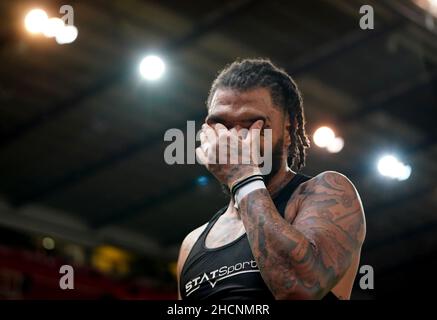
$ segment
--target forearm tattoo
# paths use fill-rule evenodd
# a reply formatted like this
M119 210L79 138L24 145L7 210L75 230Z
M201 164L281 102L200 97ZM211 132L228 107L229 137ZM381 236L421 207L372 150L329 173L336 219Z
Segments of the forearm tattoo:
M335 172L325 172L303 184L296 190L287 205L285 216L293 216L293 221L288 221L280 216L267 190L263 189L256 190L242 199L240 206L240 215L246 230L249 242L262 276L270 290L277 299L315 299L320 298L330 291L350 266L353 257L360 249L364 238L365 228L365 222L361 202L355 189L347 178Z

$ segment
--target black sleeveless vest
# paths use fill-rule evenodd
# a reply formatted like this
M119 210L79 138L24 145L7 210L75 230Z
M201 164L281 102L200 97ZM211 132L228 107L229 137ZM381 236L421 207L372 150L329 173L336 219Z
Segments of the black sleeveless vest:
M187 300L274 300L273 296L263 280L254 257L250 248L246 233L230 243L217 248L206 248L205 239L214 224L225 211L227 207L223 207L210 220L191 250L183 267L180 278L180 290L182 299ZM300 184L310 179L312 177L297 173L273 200L279 213L284 217L285 207L292 194ZM330 299L337 298L330 292L325 298Z

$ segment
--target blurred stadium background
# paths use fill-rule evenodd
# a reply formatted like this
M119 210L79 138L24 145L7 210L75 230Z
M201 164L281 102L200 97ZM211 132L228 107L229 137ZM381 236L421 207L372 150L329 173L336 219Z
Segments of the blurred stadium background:
M321 125L328 125L345 141L341 152L331 153L313 143L304 173L314 175L325 170L336 170L348 176L360 191L367 218L367 237L362 254L361 265L372 265L375 273L375 290L361 290L357 280L352 299L380 299L398 296L424 285L433 277L437 266L436 166L437 48L437 2L433 0L416 1L336 0L312 1L153 1L149 0L103 1L70 1L78 34L74 42L60 45L54 39L28 33L24 27L25 15L33 8L43 8L50 17L60 17L61 1L0 1L0 299L176 299L175 265L180 244L187 232L207 221L226 200L219 187L202 167L195 165L168 166L164 161L164 132L171 127L185 130L186 120L195 120L198 126L206 114L204 102L211 82L220 68L238 57L268 57L295 77L304 95L307 129L311 135ZM406 180L390 179L377 172L377 161L383 154L394 154L412 169ZM159 55L166 64L165 74L157 82L140 78L138 67L142 57L150 53ZM75 266L75 290L59 290L59 267L62 263ZM372 5L375 15L374 30L361 30L359 9L363 4Z

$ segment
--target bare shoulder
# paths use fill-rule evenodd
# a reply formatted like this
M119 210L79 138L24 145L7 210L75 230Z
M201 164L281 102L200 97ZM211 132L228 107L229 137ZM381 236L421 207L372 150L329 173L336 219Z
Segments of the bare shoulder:
M199 237L206 227L208 223L206 223L201 226L195 229L188 234L184 239L182 243L180 248L179 253L177 264L177 279L178 293L178 297L179 301L181 299L180 288L180 277L182 269L189 254L193 246Z
M199 237L206 227L208 223L206 223L201 226L191 231L184 239L180 247L178 260L177 267L178 275L182 270L182 268L193 246Z
M333 192L343 192L354 193L355 195L359 195L355 187L351 181L343 174L335 171L324 171L313 177L300 185L300 188L303 188L309 191L316 189L325 189L325 191L331 190Z
M298 213L296 218L297 222L308 222L310 218L313 222L317 219L322 222L326 223L328 221L351 234L353 234L358 243L363 243L365 235L365 222L364 211L359 194L355 186L345 175L335 171L325 171L301 184L296 191L296 203L298 203Z

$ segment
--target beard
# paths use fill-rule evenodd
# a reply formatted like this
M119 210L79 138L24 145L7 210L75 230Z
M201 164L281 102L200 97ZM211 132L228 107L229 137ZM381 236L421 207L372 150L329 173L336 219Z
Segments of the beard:
M282 136L272 148L272 165L270 173L266 175L264 175L264 181L267 187L268 184L271 180L278 172L281 168L283 163L283 159L286 155L284 151L284 141ZM231 193L229 187L225 184L221 184L222 192L226 195L231 197Z
M283 145L283 138L282 138L277 141L277 143L273 146L272 151L272 165L271 172L263 177L266 185L270 182L272 178L276 175L281 168L283 164L283 159L285 155Z

